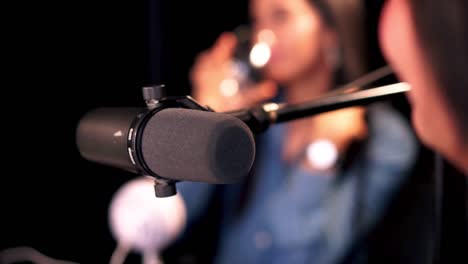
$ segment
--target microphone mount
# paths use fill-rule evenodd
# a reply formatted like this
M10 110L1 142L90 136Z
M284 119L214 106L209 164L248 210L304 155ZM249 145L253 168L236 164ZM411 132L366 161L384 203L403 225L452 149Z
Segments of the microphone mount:
M142 88L142 92L146 107L142 112L138 114L130 128L127 140L128 153L132 163L137 169L140 174L155 177L155 183L154 187L156 197L167 197L175 195L177 192L175 184L177 181L165 178L165 177L158 175L148 168L142 156L141 150L137 147L139 144L141 129L145 127L147 121L158 112L167 108L181 108L205 111L211 111L210 109L202 106L189 96L167 96L167 88L163 85L156 85L152 86L147 86Z

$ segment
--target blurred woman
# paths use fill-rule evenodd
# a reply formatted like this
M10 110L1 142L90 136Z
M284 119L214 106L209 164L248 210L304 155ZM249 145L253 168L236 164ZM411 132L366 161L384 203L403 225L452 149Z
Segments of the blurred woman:
M282 125L275 126L257 138L259 143L254 173L242 184L223 186L221 201L223 212L215 263L332 263L341 257L357 238L367 231L379 218L392 196L406 176L413 163L416 147L411 131L401 116L385 105L376 105L368 111L361 108L350 108L324 114ZM250 8L254 38L266 37L261 33L268 32L267 40L271 48L271 58L262 70L266 80L257 86L243 89L232 95L220 94L220 85L226 77L225 65L229 63L236 46L236 37L229 33L223 34L212 47L197 58L191 74L195 99L217 111L226 111L251 106L267 100L295 103L312 100L335 88L338 83L356 78L365 71L362 38L362 5L359 1L327 0L250 0ZM180 183L179 189L187 203L189 219L195 219L203 213L215 186L193 183Z

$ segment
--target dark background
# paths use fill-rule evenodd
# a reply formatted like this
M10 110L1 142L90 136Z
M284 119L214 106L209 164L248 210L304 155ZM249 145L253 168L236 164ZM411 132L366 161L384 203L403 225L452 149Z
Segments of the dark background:
M108 206L113 194L122 184L136 175L90 163L80 157L75 145L75 128L81 116L93 108L103 106L143 106L140 87L151 84L166 84L171 94L186 94L190 92L188 72L197 53L209 47L222 31L230 30L248 21L247 1L169 1L147 0L121 2L106 0L97 1L77 0L60 3L19 3L11 9L14 15L8 23L9 35L5 37L8 68L4 73L6 82L2 90L2 103L3 172L0 178L0 250L10 247L30 246L52 257L83 263L107 263L115 245L109 230L107 219ZM370 62L372 68L384 65L376 41L376 22L381 1L367 0L369 19L368 23ZM406 101L402 99L394 102L403 112L407 111ZM133 254L128 261L138 263L138 257ZM456 199L464 199L462 195L455 195ZM459 185L459 179L452 184Z

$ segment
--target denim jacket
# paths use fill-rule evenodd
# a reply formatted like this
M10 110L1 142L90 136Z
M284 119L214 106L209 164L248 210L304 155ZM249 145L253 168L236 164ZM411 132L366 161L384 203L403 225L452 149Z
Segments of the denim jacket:
M284 125L276 125L261 136L262 143L257 151L256 172L254 189L244 210L240 216L233 214L243 185L239 184L225 186L222 203L224 208L219 243L214 263L226 264L238 263L334 263L345 254L359 237L375 225L393 196L407 176L416 158L417 146L415 138L409 124L394 110L382 104L377 104L370 107L368 112L369 128L369 136L367 142L347 169L334 171L315 175L296 166L287 165L281 159L284 129ZM185 182L179 184L178 188L186 202L189 222L202 214L214 189L214 185Z

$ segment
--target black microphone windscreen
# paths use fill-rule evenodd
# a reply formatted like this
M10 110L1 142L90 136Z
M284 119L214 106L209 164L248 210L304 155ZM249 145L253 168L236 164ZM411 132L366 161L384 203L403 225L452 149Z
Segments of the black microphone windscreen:
M251 131L243 122L236 118L226 114L178 108L170 108L160 111L150 118L143 130L141 141L141 151L144 161L149 168L158 175L169 179L202 182L218 184L234 183L247 176L253 164L255 156L255 145L253 136Z

